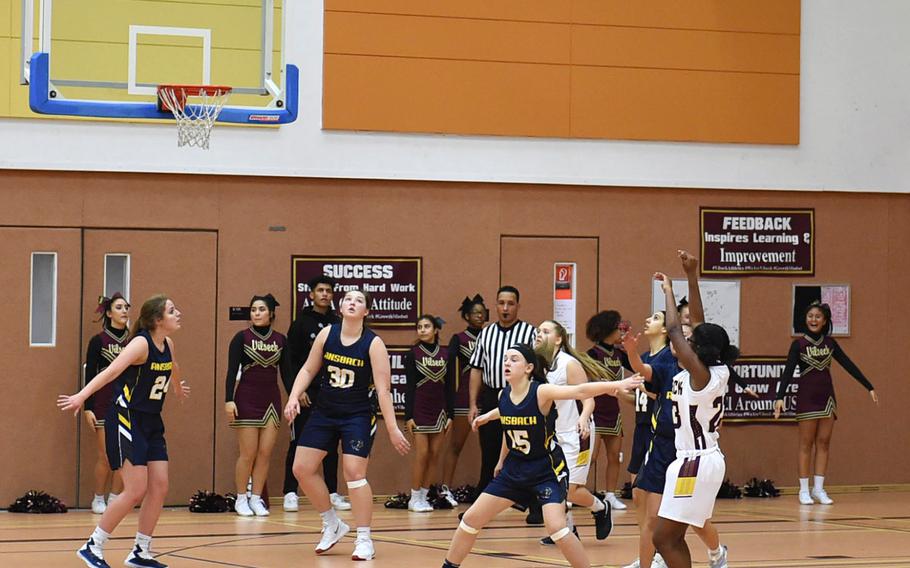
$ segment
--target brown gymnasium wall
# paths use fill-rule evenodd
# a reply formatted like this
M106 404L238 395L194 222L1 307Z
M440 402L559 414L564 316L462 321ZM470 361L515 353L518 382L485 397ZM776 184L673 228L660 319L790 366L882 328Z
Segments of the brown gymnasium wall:
M438 2L325 0L323 125L326 129L548 137L793 144L799 143L800 0L701 0L679 3L668 0L641 3L615 0L526 1L443 0Z
M698 206L765 207L814 207L817 214L817 274L815 278L746 278L742 280L741 334L744 354L785 354L790 342L791 287L794 282L846 282L852 285L852 336L839 341L875 384L882 400L879 407L839 368L834 372L840 411L833 439L830 484L910 483L910 456L894 449L910 447L910 431L894 422L910 407L910 384L906 379L899 348L910 343L910 330L905 322L905 284L910 278L910 199L906 195L518 185L127 174L5 171L0 172L0 227L4 232L5 311L11 324L1 327L0 340L9 347L0 353L0 368L27 370L0 375L0 386L15 402L4 411L3 455L6 462L0 504L6 504L39 481L72 503L77 482L72 464L89 469L88 451L78 463L76 420L55 410L52 396L75 387L75 375L63 376L60 366L41 366L61 350L64 368L79 364L87 337L78 342L78 309L78 300L60 301L57 348L27 348L27 317L17 282L28 278L28 250L59 250L61 270L67 270L65 295L79 284L78 230L96 228L202 230L218 234L212 260L190 269L177 261L190 252L167 244L176 262L162 263L161 270L174 268L174 288L216 280L215 302L175 297L184 308L184 328L175 335L179 358L192 364L196 398L182 407L173 397L168 402L169 438L183 450L172 462L172 484L187 494L171 494L170 502L184 502L195 483L229 491L237 443L222 414L228 341L244 324L228 320L228 306L245 305L252 293L272 292L281 300L276 327L286 331L289 322L291 254L423 256L424 308L449 320L443 338L460 329L456 308L465 295L480 292L491 300L499 283L503 235L582 237L597 240L598 308L615 308L637 324L644 321L650 306L650 275L657 269L680 275L675 249L698 246ZM792 425L727 425L722 430L721 444L727 457L729 477L738 484L753 476L768 477L785 486L796 485L796 428ZM407 488L410 459L394 455L381 427L369 476L378 494ZM476 482L478 456L473 438L456 482ZM273 496L280 492L285 426L270 475ZM388 344L399 345L414 340L411 331L379 331ZM29 448L44 448L40 460L27 460ZM525 305L525 313L545 313L550 307ZM17 226L31 231L28 241L16 236ZM625 455L629 455L631 429L627 428ZM622 406L629 425L632 408ZM48 482L48 470L60 479ZM279 224L287 231L268 231ZM112 248L127 248L120 240Z

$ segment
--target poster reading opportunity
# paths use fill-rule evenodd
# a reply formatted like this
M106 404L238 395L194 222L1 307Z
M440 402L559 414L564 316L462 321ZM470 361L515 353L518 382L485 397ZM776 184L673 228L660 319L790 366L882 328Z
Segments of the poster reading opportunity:
M421 311L422 291L421 287L422 271L422 257L338 257L292 256L293 314L310 304L308 282L320 275L328 276L335 281L335 309L345 291L356 289L368 292L371 297L368 319L370 326L376 328L414 326Z
M744 209L700 208L701 271L702 275L814 275L814 249L815 245L814 222L814 209Z
M758 397L747 394L743 388L731 382L725 397L724 410L724 422L761 422L774 421L773 415L777 389L786 364L786 357L778 356L742 356L733 364L734 368L747 385ZM785 406L780 418L782 422L795 422L795 400L798 389L798 381L795 377L784 396Z

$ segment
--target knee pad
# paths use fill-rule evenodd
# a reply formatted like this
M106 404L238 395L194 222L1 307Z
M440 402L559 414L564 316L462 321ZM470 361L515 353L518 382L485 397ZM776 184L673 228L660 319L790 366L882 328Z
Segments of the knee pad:
M354 489L366 486L368 482L366 478L361 479L353 481L347 481L346 484L349 489Z
M471 535L475 535L479 533L479 530L469 526L463 520L459 522L458 528Z
M565 527L550 535L553 542L557 542L565 537L572 531L567 527Z

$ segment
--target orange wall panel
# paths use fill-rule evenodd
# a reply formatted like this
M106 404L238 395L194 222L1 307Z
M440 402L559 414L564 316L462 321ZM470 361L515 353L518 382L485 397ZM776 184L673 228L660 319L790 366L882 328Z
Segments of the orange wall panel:
M800 0L764 0L760 2L753 0L692 0L684 2L673 0L651 0L647 2L633 2L626 0L572 0L572 21L577 23L684 29L739 31L785 34L800 34Z
M572 78L572 136L583 138L611 138L648 140L750 142L774 144L798 144L798 77L785 75L732 74L715 72L575 67Z
M623 67L643 67L655 69L690 69L799 74L799 36L648 28L636 28L605 26L574 26L572 33L572 64Z
M570 63L571 39L571 27L566 24L463 19L340 12L328 12L326 16L325 54L357 54L423 58L436 58L493 61L564 64Z
M800 0L770 0L764 4L741 0L698 0L684 4L664 0L644 4L607 0L573 0L569 2L435 2L326 0L325 23L323 128L330 129L494 135L781 144L799 144Z
M323 126L329 129L473 133L477 134L564 137L569 137L569 66L563 66L339 55L327 55L324 76Z

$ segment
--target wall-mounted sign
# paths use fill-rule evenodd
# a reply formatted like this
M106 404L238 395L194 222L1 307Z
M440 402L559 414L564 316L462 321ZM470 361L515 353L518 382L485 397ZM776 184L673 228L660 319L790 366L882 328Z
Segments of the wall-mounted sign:
M741 356L733 366L746 383L759 397L755 398L745 393L743 388L731 382L725 397L724 422L759 422L774 421L774 405L778 386L786 364L786 357L774 356ZM785 408L779 420L787 422L795 422L795 405L798 382L795 378L789 386L784 398ZM795 374L798 378L798 368Z
M815 270L814 261L814 209L782 209L700 208L701 271L702 275L814 275Z
M577 295L576 291L577 273L577 263L559 262L554 264L553 318L566 329L571 345L575 346L576 320L576 309Z
M335 297L336 308L345 291L355 289L364 290L372 296L368 321L372 328L414 326L421 312L422 288L422 257L330 257L302 256L292 256L293 314L309 305L309 281L322 274L336 280Z
M412 348L408 346L387 346L390 360L391 370L391 392L396 415L403 416L405 408L405 397L407 384L404 362L404 356Z

